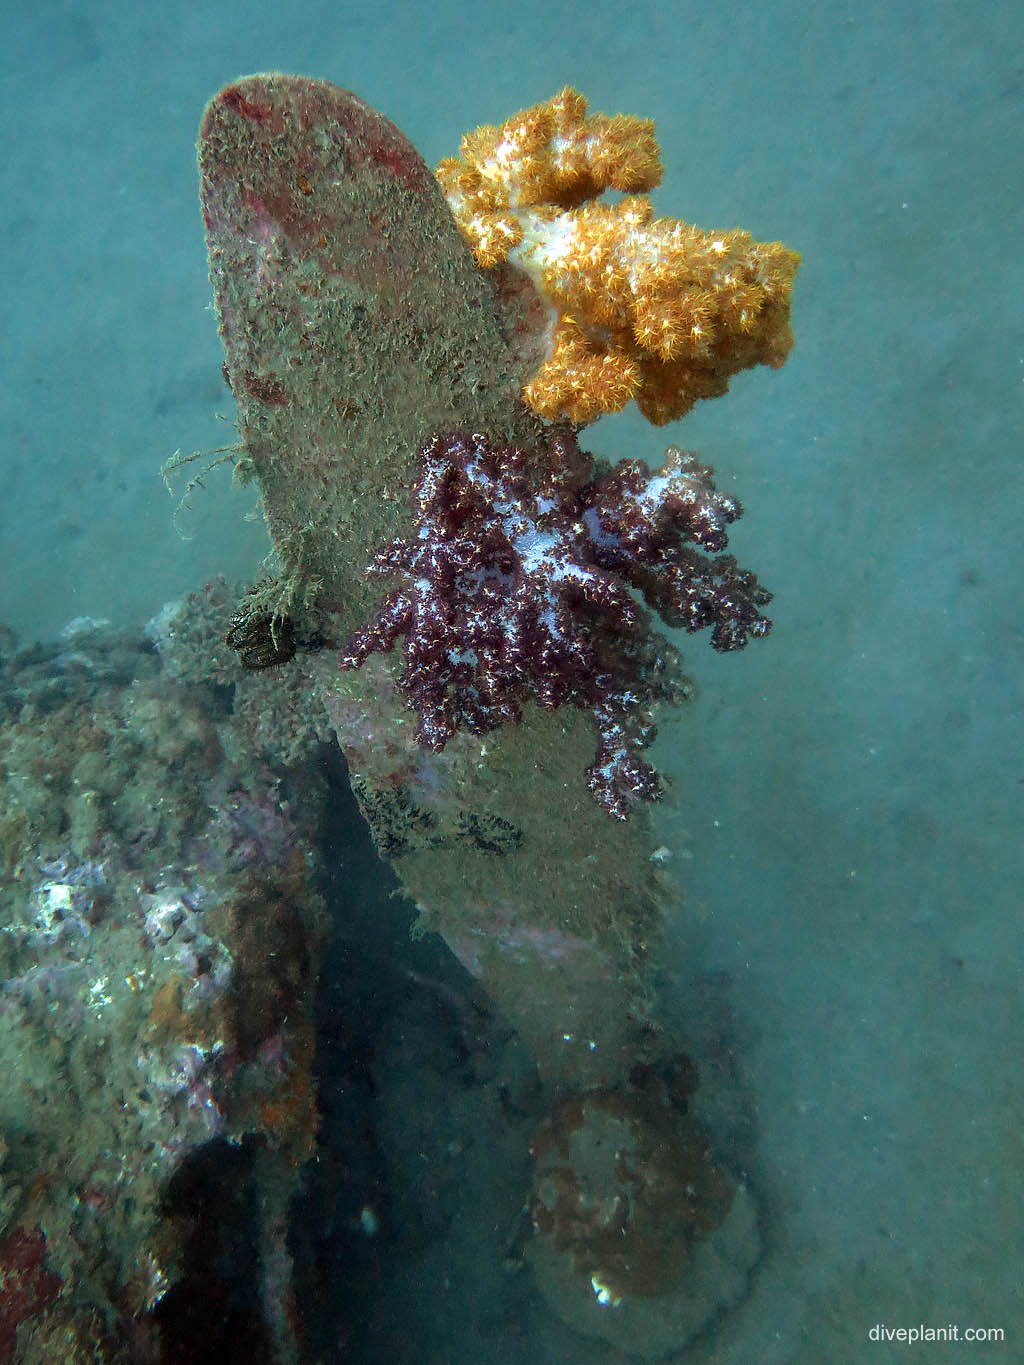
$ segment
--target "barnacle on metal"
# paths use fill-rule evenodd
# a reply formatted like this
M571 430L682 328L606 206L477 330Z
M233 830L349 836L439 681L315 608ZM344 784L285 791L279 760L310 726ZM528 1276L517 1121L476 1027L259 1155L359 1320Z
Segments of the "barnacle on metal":
M272 611L254 602L250 596L243 600L231 620L224 642L236 652L242 665L247 669L258 670L286 663L292 659L296 652L295 630L292 620L286 615Z

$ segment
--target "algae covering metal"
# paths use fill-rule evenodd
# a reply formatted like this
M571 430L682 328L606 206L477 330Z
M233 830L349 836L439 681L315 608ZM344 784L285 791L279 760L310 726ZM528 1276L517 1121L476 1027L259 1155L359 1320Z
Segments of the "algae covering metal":
M209 634L208 595L167 609L144 636L85 618L71 623L57 642L0 658L0 1134L0 1361L170 1361L196 1358L197 1341L223 1340L218 1308L239 1284L230 1256L215 1267L221 1237L250 1268L234 1332L259 1360L297 1360L286 1222L302 1165L316 1150L314 990L328 926L316 875L317 838L327 796L312 726L281 747L246 705L224 706L229 681L208 678L188 659L190 633L206 670L217 641ZM236 1192L247 1183L260 1197L242 1214Z
M484 431L541 457L542 426L517 395L539 356L544 311L510 271L483 272L475 265L433 177L405 136L357 96L322 82L273 74L245 78L223 89L206 108L199 145L202 199L229 382L238 405L242 474L257 477L282 575L264 595L276 608L314 613L319 636L340 644L372 615L382 594L363 571L390 538L410 533L409 491L423 439L440 431ZM610 1083L626 1073L634 1055L638 970L656 920L657 889L647 817L640 809L626 825L611 820L590 801L581 775L594 749L589 725L568 707L552 716L529 706L522 725L481 738L459 733L440 754L428 754L414 741L414 719L396 688L394 656L344 674L326 649L304 661L346 754L356 792L378 843L425 917L499 1000L532 1046L545 1073L562 1084Z
M515 294L497 304L494 281L477 269L431 173L403 134L355 95L326 83L284 75L250 77L225 88L210 102L201 125L199 151L202 202L228 375L248 466L258 479L289 596L301 595L338 614L338 628L346 633L362 623L381 593L364 581L363 570L385 541L407 529L408 497L417 448L431 431L492 429L527 445L536 439L539 423L515 398L531 355L521 344L526 305Z

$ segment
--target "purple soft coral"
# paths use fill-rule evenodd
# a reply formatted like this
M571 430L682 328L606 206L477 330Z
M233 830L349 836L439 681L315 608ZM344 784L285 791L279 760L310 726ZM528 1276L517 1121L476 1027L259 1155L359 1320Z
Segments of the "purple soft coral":
M358 667L371 652L390 652L399 636L405 637L401 688L419 715L418 740L438 751L460 727L478 735L520 720L522 702L531 697L548 710L567 702L592 712L600 743L587 782L595 798L613 817L626 818L631 802L659 798L662 780L639 753L653 739L652 704L679 697L684 692L674 649L656 632L628 589L637 588L668 623L694 631L710 625L715 649L740 649L749 634L764 635L771 625L757 610L770 596L727 555L715 561L685 546L687 540L716 551L726 544L725 526L741 512L735 500L715 492L710 472L690 454L670 448L663 470L653 473L641 462L625 462L603 478L592 478L592 458L580 450L571 432L557 431L548 435L547 462L541 471L520 449L497 447L485 435L433 437L421 450L421 473L414 489L417 537L390 543L367 570L376 575L403 574L408 581L384 600L375 623L352 638L340 657L343 667Z

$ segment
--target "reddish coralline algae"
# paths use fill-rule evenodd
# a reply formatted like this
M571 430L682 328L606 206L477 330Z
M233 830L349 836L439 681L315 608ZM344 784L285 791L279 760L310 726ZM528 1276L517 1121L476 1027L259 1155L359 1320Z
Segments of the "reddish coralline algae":
M592 458L580 449L570 429L550 431L541 469L522 449L499 446L482 434L435 436L422 447L413 498L416 537L393 539L366 570L372 576L403 575L405 582L386 597L371 625L353 636L339 657L344 668L359 667L372 652L388 653L404 636L401 688L418 715L417 739L437 751L461 728L479 735L521 720L523 703L532 699L548 711L567 703L591 713L599 737L597 755L586 776L593 796L611 815L624 820L634 802L658 799L662 780L640 754L655 735L651 712L656 703L677 699L684 691L676 653L632 596L638 591L667 624L694 632L710 627L712 647L723 652L743 648L749 635L764 636L772 623L758 611L771 597L731 556L709 557L691 546L718 553L727 543L725 527L742 512L738 501L715 490L711 472L690 453L669 448L663 468L653 473L642 461L625 461L608 474L594 476Z
M716 1160L703 1129L690 1117L688 1096L681 1090L690 1063L684 1057L660 1068L637 1067L627 1087L591 1089L587 1094L564 1093L533 1137L534 1186L529 1205L535 1233L527 1251L540 1290L581 1334L603 1338L630 1356L652 1361L677 1356L717 1312L743 1298L762 1249L753 1202L744 1184Z
M20 1228L0 1239L0 1363L17 1360L17 1330L20 1324L40 1313L55 1302L61 1291L62 1279L45 1266L46 1239L41 1229Z

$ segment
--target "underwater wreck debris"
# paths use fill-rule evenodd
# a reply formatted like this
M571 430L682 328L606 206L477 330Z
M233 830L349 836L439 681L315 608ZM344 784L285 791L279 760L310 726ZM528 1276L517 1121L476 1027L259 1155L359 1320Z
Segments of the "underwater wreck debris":
M634 398L651 421L667 421L753 363L781 364L789 348L789 287L799 258L782 247L655 221L643 195L661 175L652 124L588 118L581 97L568 95L539 151L581 156L574 188L516 195L504 225L523 234L500 262L475 257L439 185L398 130L349 91L277 72L234 82L209 103L200 134L200 173L212 279L246 467L256 478L288 605L303 603L343 647L343 671L325 654L243 679L250 699L293 683L321 706L344 753L352 787L424 930L436 930L508 1019L548 1093L595 1098L587 1134L626 1120L601 1111L600 1094L640 1106L634 1148L661 1132L628 1078L655 1045L648 961L669 890L653 863L646 810L610 825L661 787L644 757L654 706L686 689L639 600L670 624L710 630L712 646L727 651L767 632L766 592L721 549L740 505L719 493L693 455L671 450L661 472L634 461L596 470L570 434L543 418L583 423ZM537 1230L530 1256L539 1286L562 1320L650 1358L676 1350L745 1291L760 1248L753 1197L725 1174L732 1201L718 1228L691 1241L679 1281L611 1307L557 1244ZM541 665L516 671L493 634L503 612ZM574 779L593 755L592 724L606 750L590 767L593 802ZM410 517L407 490L438 519L422 536ZM419 685L419 733L436 751L417 745L405 681ZM427 619L430 592L459 611ZM437 444L433 486L416 461ZM575 252L572 270L554 270L560 247ZM619 206L595 201L605 187L628 196ZM405 575L381 605L382 577ZM523 158L508 157L509 178L523 177ZM485 745L466 736L502 727ZM445 445L465 442L459 461Z
M227 706L219 670L227 587L162 613L158 638L81 621L53 646L36 645L6 661L0 676L0 862L7 870L0 914L0 1010L6 1047L0 1072L0 1361L185 1360L171 1321L158 1332L151 1313L180 1280L186 1247L166 1189L176 1174L208 1160L227 1176L226 1159L244 1142L261 1149L260 1209L248 1232L269 1239L315 1141L317 1107L312 1070L313 1004L308 986L323 949L327 923L313 868L323 807L317 740L308 732L300 753L290 732L279 733L276 750L254 742L245 692L266 696L272 677L245 673L233 684L237 705ZM170 660L180 650L187 669L205 659L210 673L184 684ZM206 1285L215 1295L237 1274L229 1261ZM273 1267L265 1265L252 1282L254 1299L270 1283ZM285 1324L276 1335L286 1357L295 1332ZM292 803L291 782L304 796Z
M643 415L658 426L684 415L698 399L722 395L734 373L758 364L780 368L791 349L790 294L800 256L780 243L759 243L743 230L706 231L673 218L656 218L646 193L661 181L662 167L652 121L623 116L588 115L585 97L568 87L550 100L518 112L499 126L484 125L463 137L459 157L442 160L436 172L453 212L481 267L490 268L506 261L528 275L555 314L547 358L523 389L525 402L547 419L566 417L578 425L622 408L634 397ZM618 203L601 202L597 197L609 189L626 193Z
M742 648L748 636L767 635L771 622L758 611L771 597L730 555L715 560L692 549L688 541L715 552L727 545L726 526L742 513L738 501L715 490L711 469L671 446L662 469L653 473L642 461L625 461L608 474L593 478L592 461L568 430L549 433L540 471L524 450L496 445L485 434L435 436L420 451L420 474L413 491L416 536L391 540L366 570L372 576L402 575L405 581L385 598L373 624L353 636L339 657L344 668L358 668L372 652L388 653L404 636L401 689L418 714L417 740L436 752L461 728L478 735L520 720L528 698L550 711L566 703L591 713L599 738L597 756L588 771L588 786L600 806L622 820L635 802L659 799L662 779L640 755L654 737L653 707L686 695L675 649L655 631L629 591L636 588L669 624L694 632L710 626L712 647L722 652Z

